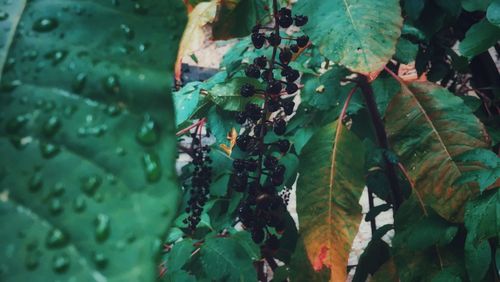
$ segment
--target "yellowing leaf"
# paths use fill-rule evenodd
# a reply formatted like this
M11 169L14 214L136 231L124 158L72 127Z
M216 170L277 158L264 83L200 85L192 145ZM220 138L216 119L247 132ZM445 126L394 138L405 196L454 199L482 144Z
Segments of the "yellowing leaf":
M325 267L330 269L330 281L345 281L347 277L347 266L349 253L362 217L358 202L364 186L364 150L362 142L341 123L335 122L319 131L304 148L300 157L299 178L297 189L297 196L300 200L297 205L301 238L310 263L315 271L320 271Z
M231 156L232 152L233 149L236 144L236 141L238 134L235 128L232 128L230 132L228 133L227 138L230 142L230 145L228 146L225 144L220 144L220 148L229 156Z
M182 60L184 56L189 55L202 48L206 40L207 30L206 32L207 25L213 22L216 16L218 1L216 0L211 0L213 1L200 3L190 12L189 16L188 23L184 31L179 47L179 49L175 66L175 79L179 81L181 76L181 70Z
M389 106L386 113L386 127L390 143L393 149L399 157L401 162L407 169L411 181L415 184L415 188L422 197L425 204L431 207L447 220L456 221L461 221L463 217L463 208L466 200L479 189L471 185L452 185L465 172L481 168L476 164L459 161L455 158L465 152L475 148L488 148L490 141L483 125L464 104L462 100L438 85L428 82L414 82L407 86L403 84L401 92L394 97Z

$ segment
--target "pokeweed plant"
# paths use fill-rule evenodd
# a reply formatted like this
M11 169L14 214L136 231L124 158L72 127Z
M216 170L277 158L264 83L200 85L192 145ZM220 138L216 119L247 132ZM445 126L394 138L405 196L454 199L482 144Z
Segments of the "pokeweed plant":
M297 17L274 1L269 8L271 23L259 25L232 47L221 62L221 70L207 81L191 82L174 94L175 107L184 109L176 113L178 129L189 127L192 121L204 119L207 131L213 135L211 155L213 172L209 198L203 209L197 231L189 237L180 219L170 233L164 267L164 279L174 280L180 273L191 280L246 281L265 280L282 281L367 281L498 281L499 190L498 147L498 71L490 65L495 62L487 50L494 46L500 33L496 19L499 1L456 1L452 2L411 0L399 1L326 1L299 1L292 7ZM370 223L371 239L356 265L348 265L352 245L362 219ZM296 185L297 227L285 205L292 185ZM378 214L392 209L395 222L381 226L378 221ZM359 202L364 189L368 190L369 213L363 216ZM403 73L414 61L416 71L412 78ZM293 23L300 25L306 18L308 23L299 29L287 28ZM188 163L182 175L188 180L192 171ZM182 266L173 261L183 251ZM221 271L214 275L209 270L216 265ZM374 197L386 202L376 207ZM476 67L481 61L489 67L483 69ZM267 265L273 271L261 271ZM286 28L286 35L278 30Z

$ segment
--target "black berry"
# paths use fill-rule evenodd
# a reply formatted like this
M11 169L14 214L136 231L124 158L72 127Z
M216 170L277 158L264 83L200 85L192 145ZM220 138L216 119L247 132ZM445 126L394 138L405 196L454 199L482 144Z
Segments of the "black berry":
M296 15L295 18L295 24L298 28L299 27L306 25L308 21L308 17L306 16L300 15Z
M263 34L259 33L253 33L251 37L252 42L255 48L258 49L262 48L265 42L265 36Z
M286 131L286 124L285 120L281 119L279 119L275 121L273 126L273 130L276 135L283 135Z
M296 41L297 41L297 45L301 48L303 48L307 45L309 41L309 37L307 35L303 35L303 36L298 37Z
M244 83L246 84L243 84L240 90L240 94L244 97L250 97L254 95L255 93L255 87L252 85L248 83Z
M247 76L253 78L254 78L258 79L260 76L260 70L258 66L253 64L249 64L245 70L246 77Z
M276 95L280 93L282 89L282 84L280 81L276 80L272 80L268 82L268 87L267 85L266 91L268 94L272 94Z
M256 65L261 68L265 68L267 65L267 58L265 56L261 56L256 58L255 58L253 62Z
M268 38L268 41L271 46L275 47L281 44L281 38L279 34L273 32L273 33L270 34Z
M294 83L287 83L286 90L286 91L288 94L292 94L298 91L298 86Z
M289 48L284 48L280 53L279 57L280 61L284 64L288 64L291 61L292 57L292 53Z
M290 142L287 140L280 140L276 143L278 148L278 150L282 153L287 153L290 147Z

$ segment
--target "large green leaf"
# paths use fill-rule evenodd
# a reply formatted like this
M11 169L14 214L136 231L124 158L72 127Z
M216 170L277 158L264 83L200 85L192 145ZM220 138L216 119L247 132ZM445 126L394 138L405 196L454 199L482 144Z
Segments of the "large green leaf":
M307 1L298 1L295 12L309 16L309 23L302 29L310 37L313 43L319 47L320 53L329 59L346 67L353 71L365 74L380 71L395 53L397 41L400 35L403 21L399 1L395 0L331 0L327 1L319 0L311 0Z
M307 257L314 270L319 271L324 267L330 268L330 281L345 281L348 258L353 240L357 233L361 218L361 209L358 202L364 186L364 148L362 142L342 124L334 122L321 129L304 148L300 156L299 175L297 190L297 209L300 224L299 228L301 244L304 245Z
M460 42L459 49L462 55L471 58L481 53L487 51L491 47L495 45L498 40L500 40L500 27L496 26L491 23L486 19L484 19L471 27L467 32L464 39Z
M0 235L5 241L0 248L1 280L14 281L153 281L157 276L157 262L162 240L177 212L180 194L174 168L176 153L175 123L170 91L172 84L172 69L178 42L185 20L184 9L179 1L143 1L139 3L128 1L61 1L39 0L27 2L18 25L12 20L11 30L17 29L12 44L2 43L1 55L6 54L8 63L4 65L0 98L0 190L4 191L0 206L2 221L9 228L2 228ZM13 19L20 15L20 11L10 15Z
M484 127L462 100L446 90L434 84L426 82L416 82L407 86L403 86L401 92L394 97L387 110L385 120L389 141L393 149L409 172L410 177L426 205L431 207L447 220L456 221L462 221L464 202L479 189L470 185L454 186L454 182L465 172L480 169L478 165L454 160L455 157L466 151L477 148L487 148L489 144L489 139Z
M481 149L476 149L467 152L457 157L457 159L463 162L475 162L479 163L484 164L485 168L483 169L476 170L463 173L456 183L460 184L472 182L476 182L479 186L481 192L482 192L491 185L493 185L493 187L500 186L500 158L496 154L489 150Z
M230 237L214 237L210 238L207 238L201 248L201 263L204 271L213 279L217 281L233 281L252 282L257 280L256 272L253 266L250 249L242 245L241 239ZM244 239L248 240L250 239L247 235Z
M462 244L451 244L458 228L437 215L433 210L426 206L422 206L417 199L418 195L414 193L410 198L405 201L395 215L395 235L392 242L392 255L393 255L400 281L434 281L433 279L437 279L436 281L445 281L438 279L442 272L444 267L451 267L460 269L459 276L465 276L463 262L464 252L461 250Z

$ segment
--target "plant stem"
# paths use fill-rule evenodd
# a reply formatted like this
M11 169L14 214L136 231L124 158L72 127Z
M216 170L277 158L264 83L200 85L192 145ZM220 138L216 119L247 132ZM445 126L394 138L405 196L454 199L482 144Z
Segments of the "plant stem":
M361 90L371 118L374 128L377 140L378 146L385 150L389 150L389 146L387 136L382 119L376 105L373 89L366 76L360 75L357 82ZM384 153L384 159L386 167L386 174L389 180L394 210L397 211L404 199L399 185L395 165L389 161L386 155Z
M273 7L274 27L274 31L279 35L278 11L278 4L277 0L273 0ZM273 74L278 46L274 46L270 63L268 80L271 80L273 78ZM267 100L268 96L266 92L265 94L264 103L262 113L261 124L263 124L267 118L268 114L268 102ZM258 161L257 180L259 184L262 174L263 151L259 155ZM259 150L262 151L265 145L264 142L264 126L261 127L259 134Z

